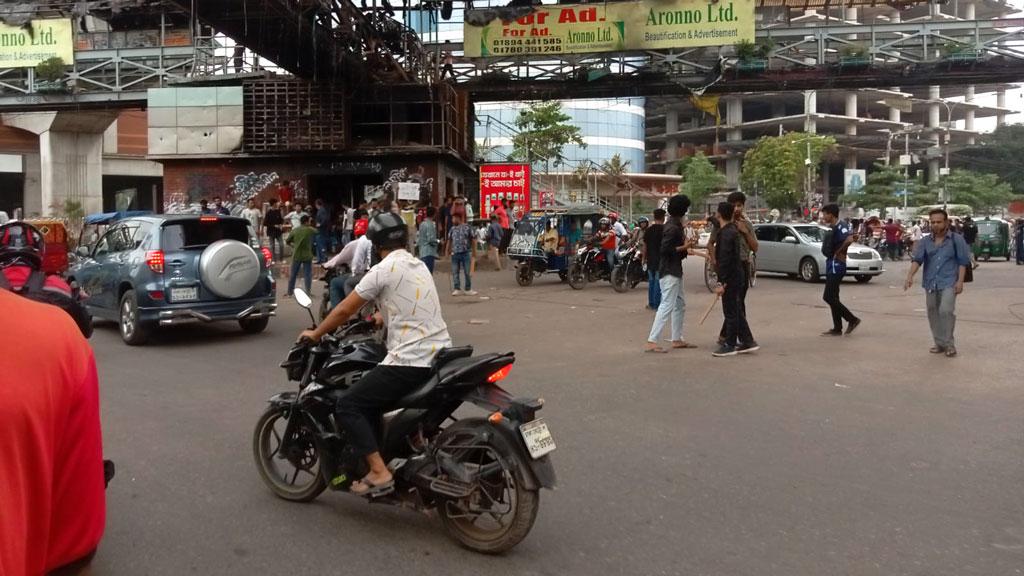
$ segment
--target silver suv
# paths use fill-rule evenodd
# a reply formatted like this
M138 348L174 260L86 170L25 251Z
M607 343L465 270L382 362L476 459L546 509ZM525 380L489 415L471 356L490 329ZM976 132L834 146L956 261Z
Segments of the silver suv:
M131 218L118 222L92 245L78 247L78 259L69 272L69 277L81 287L87 305L93 316L118 321L122 338L129 345L142 345L155 327L192 322L237 321L245 332L263 332L276 309L276 289L271 267L271 251L260 245L258 236L247 220L238 217L203 215L151 215Z

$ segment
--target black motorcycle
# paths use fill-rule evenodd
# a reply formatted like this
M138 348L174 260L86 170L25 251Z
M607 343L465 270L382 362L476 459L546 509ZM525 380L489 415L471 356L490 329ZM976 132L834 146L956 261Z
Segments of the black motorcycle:
M619 253L617 264L611 275L611 283L616 292L624 293L634 288L641 282L647 280L647 275L644 265L639 243L635 243Z
M514 353L473 355L472 347L442 349L435 358L431 376L423 385L396 403L395 410L382 417L378 429L382 456L394 475L395 489L387 494L369 497L372 501L410 507L422 511L436 510L449 535L468 548L483 553L502 553L518 544L530 531L539 509L539 488L553 488L556 474L548 454L556 447L545 422L535 416L544 403L541 399L513 397L496 384L507 376L515 360ZM357 320L317 344L302 342L295 344L282 364L290 381L298 381L298 392L281 392L270 399L268 408L258 420L253 439L254 456L261 477L274 494L289 501L309 502L327 489L346 491L369 471L364 458L356 455L334 416L336 404L363 375L385 358L386 351L372 322ZM466 402L486 410L486 416L457 419L452 415ZM309 310L313 301L301 290L295 290L296 301Z
M611 271L603 250L595 242L591 241L579 247L576 257L568 270L568 282L573 289L582 290L588 282L594 282L602 280L611 281Z

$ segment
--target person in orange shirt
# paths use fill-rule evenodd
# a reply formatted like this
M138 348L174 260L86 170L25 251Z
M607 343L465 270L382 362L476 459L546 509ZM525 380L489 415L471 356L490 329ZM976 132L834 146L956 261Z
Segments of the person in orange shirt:
M36 302L0 289L0 316L4 322L0 335L0 349L5 351L4 367L0 375L0 517L0 574L7 576L35 576L61 569L72 574L87 567L103 535L105 518L104 470L100 422L98 381L93 352L70 316L53 306Z

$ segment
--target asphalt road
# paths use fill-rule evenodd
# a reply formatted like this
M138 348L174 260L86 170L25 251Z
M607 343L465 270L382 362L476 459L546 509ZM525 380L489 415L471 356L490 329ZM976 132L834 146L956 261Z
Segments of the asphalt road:
M822 287L783 278L762 278L748 298L749 321L763 349L755 355L718 359L709 355L722 316L718 309L703 327L695 321L710 301L696 261L686 271L686 337L701 347L662 355L640 353L653 314L645 310L645 284L629 294L616 294L606 282L575 292L551 275L524 289L515 285L511 271L478 273L475 286L485 298L443 298L444 314L457 344L473 344L481 351L515 349L518 360L505 385L519 395L540 395L559 450L553 455L561 486L542 495L540 514L530 537L504 557L486 557L463 550L446 537L437 519L329 492L306 506L278 500L260 483L251 454L251 430L269 395L289 387L277 365L307 318L292 300L281 300L280 314L263 335L245 336L233 326L189 326L166 331L145 348L121 345L113 324L103 324L93 337L101 375L106 453L117 462L118 474L108 490L107 532L94 565L96 574L330 574L701 575L1003 575L1024 573L1024 279L1024 268L1001 262L983 266L959 303L958 359L931 356L923 292L901 290L906 264L889 264L889 272L867 285L844 284L842 297L865 321L856 334L837 340L817 336L830 322L820 299Z

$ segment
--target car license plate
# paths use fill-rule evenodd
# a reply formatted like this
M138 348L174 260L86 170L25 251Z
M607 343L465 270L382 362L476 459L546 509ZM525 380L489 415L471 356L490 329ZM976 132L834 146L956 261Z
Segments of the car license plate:
M198 291L197 287L183 287L179 288L170 288L170 299L172 302L193 301L198 299Z
M520 426L520 432L523 438L527 448L530 453L531 458L536 459L540 458L556 449L553 438L545 422L541 419L537 419Z

